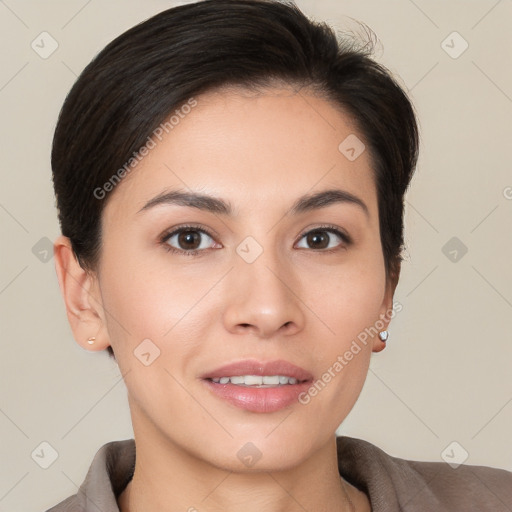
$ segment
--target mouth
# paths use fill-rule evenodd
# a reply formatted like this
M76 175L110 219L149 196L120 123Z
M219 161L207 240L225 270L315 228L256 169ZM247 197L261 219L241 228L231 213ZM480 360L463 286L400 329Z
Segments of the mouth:
M282 360L266 362L260 362L252 360L247 360L223 366L200 377L210 391L217 397L238 408L252 412L265 413L275 412L298 403L298 395L303 391L307 390L313 380L313 376L302 368Z
M299 382L301 383L306 381L300 381L293 377L278 375L271 376L263 375L265 376L255 375L246 375L242 376L234 376L208 379L215 383L226 384L231 384L241 386L245 386L262 388L269 387L274 387L286 385L294 385Z

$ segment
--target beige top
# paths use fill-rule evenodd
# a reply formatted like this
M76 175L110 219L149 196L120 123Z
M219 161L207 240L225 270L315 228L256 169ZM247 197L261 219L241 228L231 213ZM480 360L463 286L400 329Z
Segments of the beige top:
M488 467L463 465L455 469L445 462L417 462L392 457L370 443L354 438L342 436L337 438L338 464L340 475L368 495L373 512L483 512L512 512L512 472ZM135 464L135 439L108 442L99 449L77 494L70 497L45 512L120 512L116 500L133 476Z

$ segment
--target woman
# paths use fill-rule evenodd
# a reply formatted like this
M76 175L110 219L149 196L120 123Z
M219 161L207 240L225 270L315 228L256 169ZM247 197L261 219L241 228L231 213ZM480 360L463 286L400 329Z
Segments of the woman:
M135 440L113 441L99 449L79 492L54 507L51 511L254 510L277 511L512 510L512 473L492 468L409 461L393 458L366 441L334 435L360 395L372 353L385 349L389 324L394 315L393 295L398 282L403 244L403 202L417 161L418 133L413 106L389 73L369 57L370 49L338 40L328 26L311 22L293 4L255 0L208 0L166 10L114 39L84 70L65 101L55 132L51 164L62 232L54 246L57 273L75 340L87 350L108 350L118 363L127 387Z

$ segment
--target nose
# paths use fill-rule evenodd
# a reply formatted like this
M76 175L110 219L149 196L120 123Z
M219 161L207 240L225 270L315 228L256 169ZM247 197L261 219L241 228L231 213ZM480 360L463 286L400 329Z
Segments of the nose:
M227 290L227 299L223 317L226 329L235 334L246 334L250 332L260 338L266 339L295 334L304 328L304 304L301 294L300 283L290 264L283 261L273 252L267 249L254 262L248 263L235 254L235 266L228 275Z

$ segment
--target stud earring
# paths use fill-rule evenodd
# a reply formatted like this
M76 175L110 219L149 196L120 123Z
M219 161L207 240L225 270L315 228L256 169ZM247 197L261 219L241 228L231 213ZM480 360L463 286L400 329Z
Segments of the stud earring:
M381 340L381 341L385 343L387 341L389 333L387 332L389 331L383 331L379 332L379 337Z
M88 344L92 344L94 343L96 339L95 337L92 337L87 340Z

